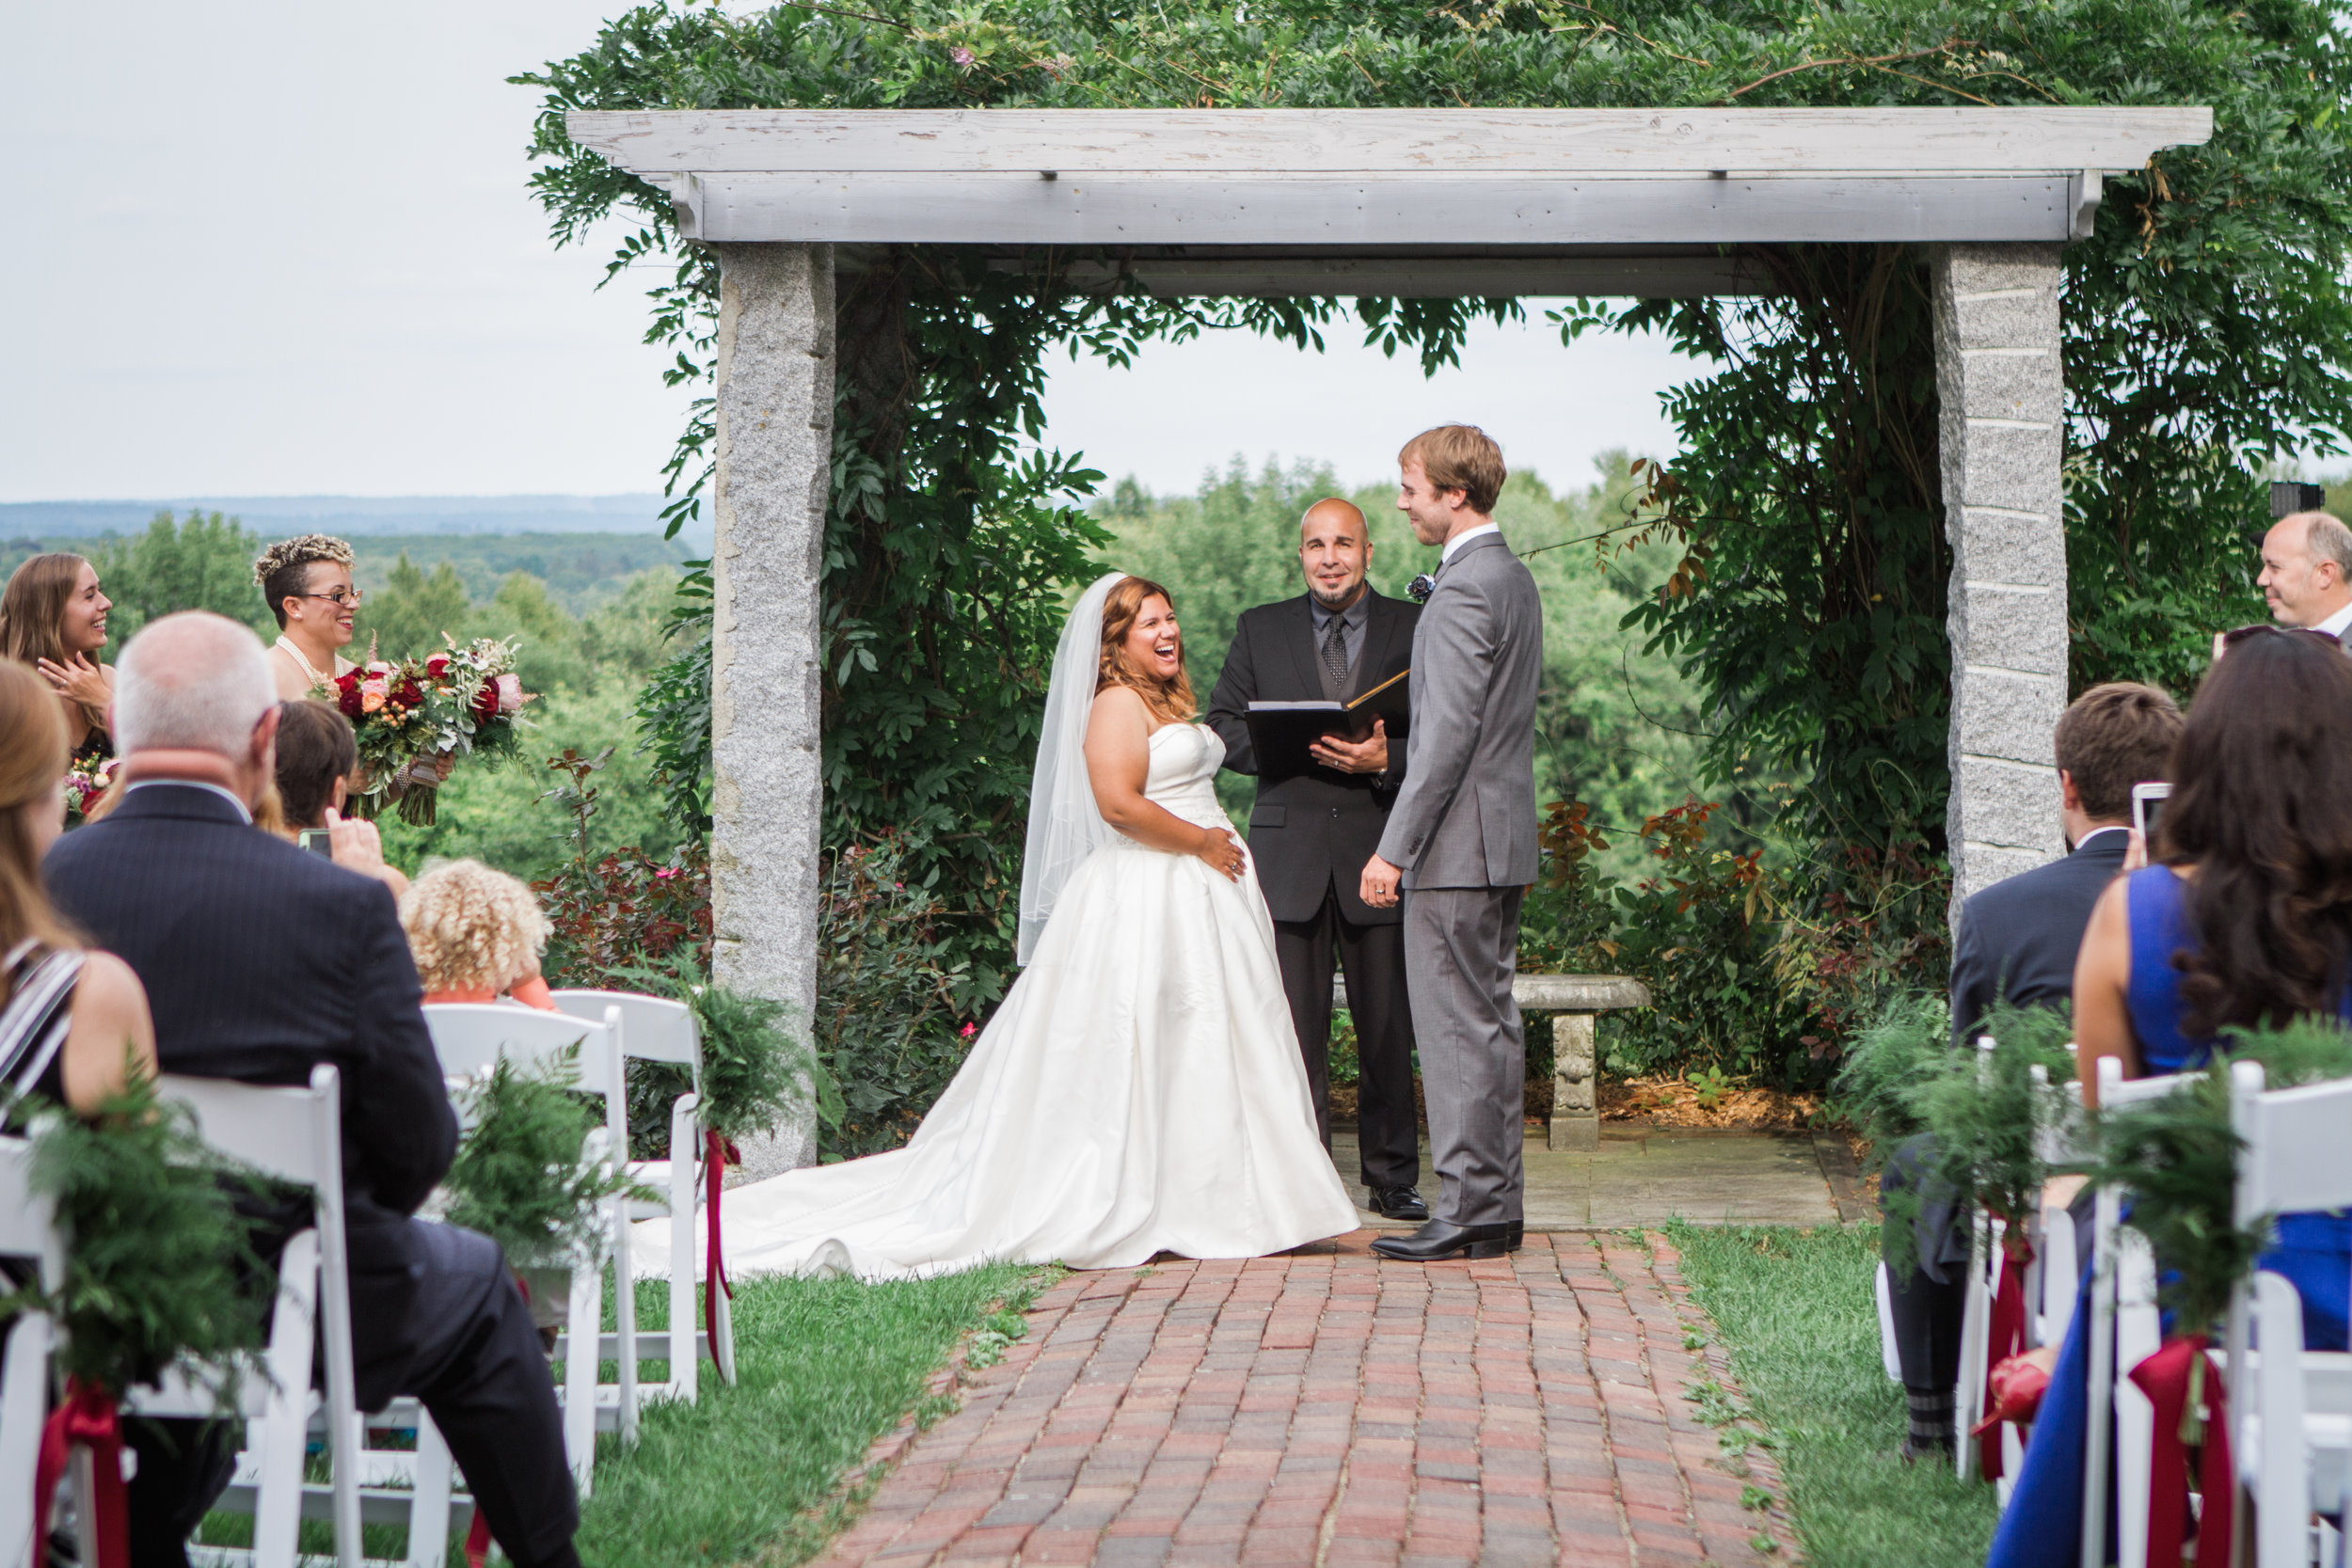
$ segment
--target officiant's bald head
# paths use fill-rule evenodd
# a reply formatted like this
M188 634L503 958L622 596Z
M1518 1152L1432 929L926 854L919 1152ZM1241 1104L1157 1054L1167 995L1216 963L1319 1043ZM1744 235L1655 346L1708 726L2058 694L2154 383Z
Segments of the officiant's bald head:
M1361 596L1372 546L1364 514L1350 502L1341 498L1327 498L1312 504L1301 518L1300 559L1311 594L1329 610L1344 610Z

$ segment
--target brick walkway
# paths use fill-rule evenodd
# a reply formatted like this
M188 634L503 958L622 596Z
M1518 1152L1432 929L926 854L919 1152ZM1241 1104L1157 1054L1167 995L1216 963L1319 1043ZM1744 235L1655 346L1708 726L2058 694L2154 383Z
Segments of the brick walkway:
M1742 1508L1745 1484L1778 1497L1777 1475L1760 1449L1735 1458L1684 1393L1710 1378L1729 1386L1719 1349L1686 1350L1688 1324L1709 1333L1686 1297L1672 1247L1653 1236L1648 1252L1619 1234L1536 1233L1510 1259L1421 1267L1375 1261L1363 1231L1307 1254L1241 1262L1180 1262L1066 1276L1030 1313L1030 1333L989 1370L967 1374L961 1410L921 1435L904 1430L878 1443L868 1471L897 1461L864 1514L819 1560L823 1564L996 1563L1438 1565L1755 1563L1769 1560L1751 1542L1769 1534L1782 1562L1795 1556L1782 1512Z

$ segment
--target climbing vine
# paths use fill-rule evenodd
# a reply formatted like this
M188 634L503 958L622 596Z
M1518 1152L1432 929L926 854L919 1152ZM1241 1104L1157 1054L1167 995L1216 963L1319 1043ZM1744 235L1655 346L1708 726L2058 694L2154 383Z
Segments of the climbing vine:
M675 237L668 197L567 141L565 109L691 108L2212 104L2216 138L2108 181L2094 236L2067 251L2065 369L2074 683L2137 675L2186 690L2209 630L2260 614L2248 572L2263 467L2282 452L2336 452L2352 420L2352 313L2344 289L2352 152L2334 119L2352 78L2340 18L2318 0L1746 0L1698 8L1659 0L1380 0L1340 8L1304 1L798 0L755 15L644 5L605 24L587 49L515 80L545 88L532 182L563 245L624 218L607 281L653 277L647 341L671 347L674 384L707 385L715 318L715 263ZM1125 359L1146 341L1247 329L1315 349L1341 317L1334 300L1166 302L1073 282L1071 256L1024 276L985 270L969 253L916 245L878 251L839 279L834 471L824 577L826 843L836 848L886 832L963 935L983 1001L1002 972L1040 687L1064 590L1099 537L1080 506L1099 476L1051 448L1039 408L1044 356L1059 350ZM1947 711L1946 580L1927 255L1915 246L1776 246L1748 256L1781 291L1759 298L1587 306L1560 313L1562 331L1659 330L1716 367L1669 399L1683 451L1650 478L1650 503L1686 560L1640 623L1704 679L1713 698L1713 765L1741 820L1754 770L1798 772L1800 826L1819 845L1817 899L1852 898L1851 867L1932 864L1941 848ZM654 685L646 712L683 811L702 811L707 656ZM1354 301L1370 341L1445 364L1476 317L1516 315L1516 301ZM674 524L699 508L711 432L708 400L696 404L669 468ZM1941 900L1926 892L1901 905L1935 921Z

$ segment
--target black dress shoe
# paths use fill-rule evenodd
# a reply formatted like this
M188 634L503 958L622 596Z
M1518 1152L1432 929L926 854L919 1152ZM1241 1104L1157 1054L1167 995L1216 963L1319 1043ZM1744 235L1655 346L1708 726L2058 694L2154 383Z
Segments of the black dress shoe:
M1504 1256L1510 1247L1512 1226L1506 1222L1464 1226L1434 1218L1409 1236L1378 1238L1372 1243L1372 1251L1383 1257L1398 1260L1429 1262L1460 1257L1482 1259Z
M1506 1245L1508 1251L1515 1252L1521 1249L1523 1244L1524 1227L1523 1219L1508 1222L1508 1236Z
M1426 1221L1430 1216L1426 1202L1411 1184L1391 1187L1370 1187L1371 1210L1386 1218L1417 1223Z

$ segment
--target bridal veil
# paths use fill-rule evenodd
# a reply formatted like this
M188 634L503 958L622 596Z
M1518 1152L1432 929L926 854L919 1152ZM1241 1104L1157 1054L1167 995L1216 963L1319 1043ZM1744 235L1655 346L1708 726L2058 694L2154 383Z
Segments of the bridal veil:
M1114 570L1096 580L1079 598L1065 624L1057 647L1034 769L1021 894L1016 961L1025 967L1069 878L1088 857L1115 836L1097 807L1082 751L1099 674L1104 606L1112 588L1129 575Z

